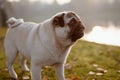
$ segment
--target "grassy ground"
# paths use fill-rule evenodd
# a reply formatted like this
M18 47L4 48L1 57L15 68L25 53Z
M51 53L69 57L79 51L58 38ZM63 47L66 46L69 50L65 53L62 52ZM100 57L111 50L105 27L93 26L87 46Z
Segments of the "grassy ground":
M65 66L65 74L66 80L120 80L120 72L118 72L120 69L120 47L109 46L105 45L98 44L84 41L78 41L72 49L72 50L67 60L67 62ZM4 36L6 32L6 28L0 28L0 80L10 80L10 77L6 68L5 61L5 57L3 45ZM42 71L43 80L57 80L55 72L53 68L51 67L44 67ZM19 57L17 57L17 61L16 59L14 66L17 73L18 73L19 79L20 80L27 78L30 78L30 73L28 72L22 72L20 66L19 61ZM97 68L104 68L102 69L107 70L107 72L99 71L98 72ZM103 75L100 76L96 75L99 72L103 74ZM91 71L92 72L94 72L94 74L87 74ZM25 80L29 80L31 79L27 79Z

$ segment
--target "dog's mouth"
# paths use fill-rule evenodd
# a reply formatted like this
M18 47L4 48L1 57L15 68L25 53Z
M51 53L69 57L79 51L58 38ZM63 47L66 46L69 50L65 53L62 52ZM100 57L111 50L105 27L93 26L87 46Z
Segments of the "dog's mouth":
M71 37L71 41L74 42L79 39L83 37L84 36L84 32L85 28L82 23L78 22L80 23L74 24L76 25L72 27L71 30L69 37L70 39Z

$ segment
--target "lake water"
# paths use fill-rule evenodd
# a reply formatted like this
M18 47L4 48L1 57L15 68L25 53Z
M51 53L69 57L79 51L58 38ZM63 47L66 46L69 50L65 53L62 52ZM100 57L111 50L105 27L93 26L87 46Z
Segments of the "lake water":
M86 35L82 38L85 40L92 42L100 43L105 44L111 45L120 46L120 27L116 26L112 24L108 25L107 27L105 26L100 26L98 25L94 26L91 32L84 34Z

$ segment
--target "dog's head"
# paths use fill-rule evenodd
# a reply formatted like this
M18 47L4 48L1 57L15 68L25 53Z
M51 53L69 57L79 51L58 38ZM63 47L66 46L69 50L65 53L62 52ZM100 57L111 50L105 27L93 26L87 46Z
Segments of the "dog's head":
M53 17L52 21L52 25L54 26L56 34L56 36L62 39L66 39L66 40L70 39L71 42L74 42L80 38L84 35L84 30L85 28L81 21L79 17L76 13L72 12L62 12L57 14Z

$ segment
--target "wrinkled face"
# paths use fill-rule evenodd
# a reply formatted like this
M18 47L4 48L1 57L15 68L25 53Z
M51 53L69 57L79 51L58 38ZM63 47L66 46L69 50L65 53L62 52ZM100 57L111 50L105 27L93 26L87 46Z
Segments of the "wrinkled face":
M70 39L72 43L73 42L74 42L80 38L84 35L84 30L85 28L80 19L78 16L79 15L74 14L76 13L70 12L63 12L58 14L53 18L53 19L52 23L55 28L56 36L62 39L66 39L66 40Z

